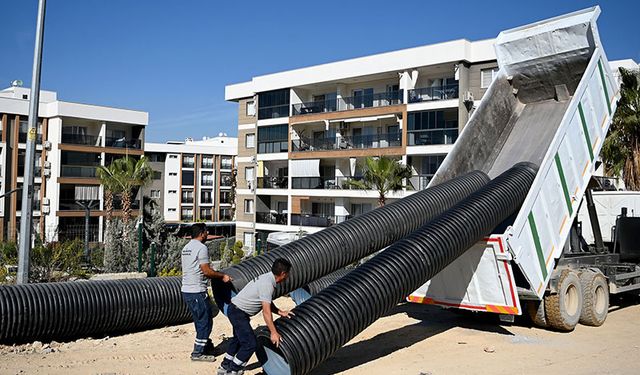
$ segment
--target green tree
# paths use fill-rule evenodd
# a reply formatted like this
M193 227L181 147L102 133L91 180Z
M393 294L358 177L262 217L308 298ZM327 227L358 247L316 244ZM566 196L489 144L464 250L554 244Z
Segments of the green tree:
M122 192L121 176L117 164L112 163L107 166L100 166L97 170L97 175L104 189L104 208L106 215L106 231L108 231L112 221L113 215L113 207L114 195L118 194Z
M364 171L362 180L357 180L351 179L345 182L348 187L352 187L357 189L370 190L375 190L379 193L378 202L380 207L385 205L388 193L398 191L404 187L404 179L410 178L412 174L410 167L402 164L397 160L386 156L381 156L376 158L368 156L365 160Z
M245 255L245 254L242 248L243 248L243 243L240 241L236 241L232 249L231 248L232 256L232 262L234 265L240 263Z
M621 77L622 81L620 91L621 96L607 137L603 145L602 154L606 174L610 176L622 177L627 189L632 190L640 190L640 70L631 70L620 68Z
M138 189L149 183L152 177L153 171L148 162L147 158L144 156L137 160L128 157L117 159L112 163L115 164L117 179L120 183L121 188L123 220L126 225L131 220L131 207L134 192Z

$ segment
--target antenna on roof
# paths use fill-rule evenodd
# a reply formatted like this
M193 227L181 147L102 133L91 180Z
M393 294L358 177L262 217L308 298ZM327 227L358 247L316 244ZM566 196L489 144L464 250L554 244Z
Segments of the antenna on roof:
M13 82L12 80L10 84L11 86L12 87L22 87L23 85L23 81L21 80L13 80Z

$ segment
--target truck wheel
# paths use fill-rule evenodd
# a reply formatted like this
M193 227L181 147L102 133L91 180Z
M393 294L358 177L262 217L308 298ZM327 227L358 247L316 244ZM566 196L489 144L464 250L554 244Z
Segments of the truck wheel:
M527 311L532 322L537 326L541 328L547 328L548 324L545 313L544 303L544 299L540 301L527 301Z
M569 270L563 270L557 282L557 292L549 295L545 296L545 313L549 327L563 331L569 331L573 330L580 320L583 304L583 295L580 280L576 272Z
M580 323L589 326L601 326L605 321L608 313L609 303L609 287L605 277L602 273L589 270L580 273L580 280L583 290L584 304L580 318Z

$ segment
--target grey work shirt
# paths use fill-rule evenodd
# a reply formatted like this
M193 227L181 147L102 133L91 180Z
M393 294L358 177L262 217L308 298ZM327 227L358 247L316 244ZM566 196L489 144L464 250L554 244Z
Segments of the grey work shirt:
M262 302L271 303L276 284L275 275L271 272L269 272L259 276L248 283L236 296L231 299L231 302L238 308L251 316L256 315L262 308Z
M207 291L207 279L200 268L200 264L209 264L208 248L201 242L193 239L188 243L186 244L182 250L181 260L182 262L182 284L181 291L187 293L199 293Z

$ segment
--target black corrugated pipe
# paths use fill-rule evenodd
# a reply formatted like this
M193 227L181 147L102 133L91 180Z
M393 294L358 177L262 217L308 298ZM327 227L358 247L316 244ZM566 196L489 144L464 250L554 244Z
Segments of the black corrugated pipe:
M233 283L216 282L213 288L218 306L222 308L223 304L228 303L231 293L241 290L249 281L262 274L269 272L275 259L284 258L292 262L292 269L287 281L278 285L275 294L281 296L332 272L342 268L399 240L447 210L486 184L490 180L484 172L473 172L428 189L417 192L407 197L341 223L277 248L269 252L242 262L222 271L233 277Z
M165 277L159 278L97 281L82 281L4 286L0 287L0 343L18 343L39 340L62 340L128 332L191 322L191 316L182 298L180 277Z
M295 315L290 319L279 319L274 323L283 338L278 349L271 342L268 333L260 333L258 337L259 345L257 353L266 373L270 375L293 374L306 374L424 283L430 279L477 242L490 233L493 229L521 206L535 177L537 168L533 165L521 163L499 176L487 185L444 214L388 248L315 296L294 309Z
M310 283L289 293L294 302L298 305L315 295L352 271L354 269L341 269Z

